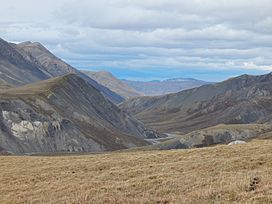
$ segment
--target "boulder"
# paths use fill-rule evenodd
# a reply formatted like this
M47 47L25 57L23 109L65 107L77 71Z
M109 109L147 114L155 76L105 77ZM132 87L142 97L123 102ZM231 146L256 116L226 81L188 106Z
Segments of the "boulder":
M228 144L229 146L232 145L242 144L246 144L246 142L241 140L236 140L234 141L233 141Z

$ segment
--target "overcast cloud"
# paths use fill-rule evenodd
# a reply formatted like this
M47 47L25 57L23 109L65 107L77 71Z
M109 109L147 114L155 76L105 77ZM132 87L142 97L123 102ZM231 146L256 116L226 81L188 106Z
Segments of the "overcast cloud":
M1 2L0 15L0 37L13 42L29 41L40 41L53 52L77 68L102 69L107 69L116 73L119 77L134 78L140 78L142 73L148 73L150 78L165 78L173 76L182 75L210 80L218 80L241 73L263 73L272 71L272 4L271 0L152 0L49 0L44 1L30 0L10 0Z

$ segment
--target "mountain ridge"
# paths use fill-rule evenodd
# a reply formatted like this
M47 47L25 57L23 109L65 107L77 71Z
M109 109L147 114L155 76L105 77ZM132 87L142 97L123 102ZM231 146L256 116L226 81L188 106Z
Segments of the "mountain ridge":
M149 126L161 131L180 131L184 133L187 133L193 130L204 128L223 123L241 123L264 122L271 119L270 101L271 93L272 73L266 75L256 76L244 75L211 85L206 85L196 88L183 91L173 94L169 94L164 96L135 98L123 103L120 107L132 114Z
M183 90L189 89L207 84L211 84L211 82L207 82L195 79L186 78L182 78L181 77L177 78L164 80L146 81L135 81L127 80L123 79L122 81L128 85L144 95L149 96L153 96L164 95L166 94L179 92Z

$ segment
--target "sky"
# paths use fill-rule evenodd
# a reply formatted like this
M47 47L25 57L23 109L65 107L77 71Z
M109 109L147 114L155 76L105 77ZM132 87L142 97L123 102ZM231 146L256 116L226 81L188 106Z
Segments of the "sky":
M44 1L30 0L1 0L0 15L0 38L13 42L20 42L27 41L40 42L56 55L78 69L103 70L109 70L118 77L135 80L152 80L181 77L188 77L211 81L219 81L242 74L262 74L272 72L272 0L266 0L135 0L48 0Z

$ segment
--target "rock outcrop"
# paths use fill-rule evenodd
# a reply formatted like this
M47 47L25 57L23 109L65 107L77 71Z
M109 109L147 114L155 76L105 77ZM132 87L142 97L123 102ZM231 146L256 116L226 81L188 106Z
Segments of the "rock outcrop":
M246 142L241 140L236 140L231 142L227 145L229 146L242 144L246 144Z
M268 124L247 124L245 125L219 125L212 127L196 131L183 135L177 135L177 137L173 139L153 145L147 147L143 147L143 149L157 149L161 150L178 149L183 149L201 147L205 147L213 145L222 144L228 144L232 141L247 141L254 138L257 138L268 132L272 132L272 126Z

